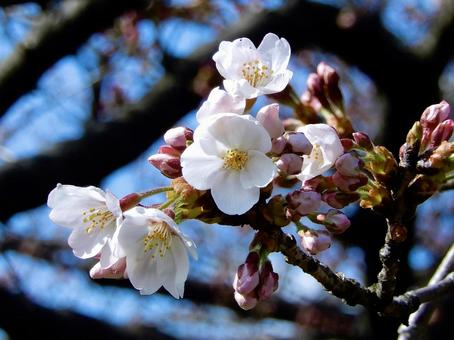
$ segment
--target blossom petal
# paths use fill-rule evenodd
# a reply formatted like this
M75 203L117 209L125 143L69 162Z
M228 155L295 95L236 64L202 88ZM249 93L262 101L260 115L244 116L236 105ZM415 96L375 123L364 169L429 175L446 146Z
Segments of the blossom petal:
M210 93L207 99L202 105L196 114L197 120L200 123L219 113L233 113L242 114L244 111L246 103L245 99L242 97L233 95L223 90L216 86Z
M271 148L271 139L267 131L256 121L250 119L250 116L241 116L229 114L225 114L215 119L207 128L214 139L219 141L230 149L251 150L255 150L263 152L268 152Z
M240 176L241 184L243 188L248 189L252 187L264 187L270 183L274 177L276 173L276 167L272 160L264 154L260 152L254 151L248 151L248 161L246 166L241 172Z
M285 70L284 72L277 75L268 83L262 88L262 92L265 94L269 94L279 92L283 90L288 84L292 77L293 73L293 72L289 70Z
M106 244L109 238L113 234L114 230L114 226L109 224L104 226L102 230L97 229L88 233L82 228L77 228L73 230L68 239L69 246L73 249L73 253L78 257L84 259L93 257L100 253L103 248Z
M286 69L288 65L291 53L290 45L289 45L288 41L284 38L279 39L279 37L272 33L266 34L261 43L257 49L261 56L263 56L265 60L271 61L271 66L274 72L278 73Z
M248 211L254 204L258 202L260 191L260 189L256 187L245 189L241 184L240 177L240 173L236 171L225 171L217 177L217 180L212 187L211 192L213 198L218 208L225 213L231 215L242 214Z
M197 189L200 190L205 190L210 188L210 181L212 177L216 175L217 171L223 167L223 160L218 157L206 154L199 143L195 142L185 150L181 156L182 173L187 182Z

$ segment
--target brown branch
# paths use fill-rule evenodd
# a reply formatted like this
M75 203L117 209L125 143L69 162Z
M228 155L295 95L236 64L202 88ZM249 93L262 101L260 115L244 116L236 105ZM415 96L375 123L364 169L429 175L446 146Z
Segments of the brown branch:
M116 1L102 0L81 0L72 5L70 10L59 13L50 13L40 27L35 31L22 43L17 46L15 50L2 64L0 72L0 118L11 105L24 94L33 89L40 76L50 67L61 58L72 53L94 33L107 28L112 24L113 20L128 10L144 8L149 1L143 0L120 0Z
M174 339L174 338L159 331L155 328L149 327L140 327L139 329L129 330L111 325L104 322L87 317L80 314L68 311L64 311L52 310L33 302L25 296L13 293L0 286L0 300L2 301L0 309L0 327L4 329L12 339L19 339L40 338L51 339L55 338L74 339L129 339Z

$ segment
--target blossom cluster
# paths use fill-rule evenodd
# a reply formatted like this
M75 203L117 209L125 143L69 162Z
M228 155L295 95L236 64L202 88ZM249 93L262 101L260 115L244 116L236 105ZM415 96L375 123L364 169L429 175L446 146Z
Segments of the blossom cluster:
M164 134L165 144L147 160L172 182L170 186L128 195L120 199L96 187L80 187L59 184L49 195L50 218L55 223L72 229L68 242L76 256L84 259L94 258L98 261L90 271L91 278L127 278L141 294L152 294L162 286L175 298L182 297L189 270L189 254L196 258L196 247L193 241L180 230L180 223L191 218L211 223L249 225L260 233L262 227L279 228L292 224L301 238L301 247L311 256L330 248L333 236L344 232L350 225L349 219L340 209L359 200L361 207L379 210L392 196L386 185L397 169L397 162L386 148L374 145L365 133L355 132L345 111L336 71L323 62L308 79L308 90L298 97L289 84L293 73L288 69L291 53L290 46L285 39L269 32L257 48L248 38L222 42L213 57L217 70L224 79L223 86L214 88L195 114L198 125L194 131L185 127L174 127ZM254 240L246 261L238 267L233 285L237 302L244 309L253 308L258 302L271 296L278 286L278 274L274 272L268 255L274 248ZM454 125L448 118L448 107L444 102L424 113L420 125L420 134L413 139L409 137L402 154L419 138L421 165L446 163L447 156L442 157ZM161 204L148 206L141 203L145 197L165 192L167 200ZM299 120L280 117L280 105L290 105ZM274 101L261 107L254 104L260 95ZM285 195L272 193L277 186L288 191ZM430 156L426 150L440 150Z

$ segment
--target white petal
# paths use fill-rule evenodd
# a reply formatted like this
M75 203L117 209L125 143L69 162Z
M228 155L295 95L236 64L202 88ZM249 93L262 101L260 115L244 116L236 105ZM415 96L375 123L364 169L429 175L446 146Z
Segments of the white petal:
M268 61L271 61L271 67L274 72L277 73L284 71L287 67L290 59L291 51L290 46L286 39L283 38L279 39L276 35L272 33L268 33L263 39L261 43L258 48L258 52Z
M229 114L224 114L216 118L207 128L207 129L214 138L230 149L237 149L245 151L251 150L255 150L263 152L268 152L271 148L271 139L267 131L256 121L250 119L250 116L241 116Z
M122 216L122 212L119 199L115 196L108 190L106 193L105 200L106 198L106 205L109 211L111 211L115 217L119 217Z
M185 150L181 156L182 175L188 183L199 190L205 190L210 188L212 179L223 165L223 160L219 157L208 155L204 152L200 144L195 142Z
M77 228L73 230L68 239L69 246L73 249L73 253L78 257L84 259L93 257L100 253L103 248L114 231L113 226L107 223L102 230L96 229L89 233L88 233L82 228Z
M89 200L93 200L101 202L105 202L105 193L100 189L96 187L91 186L87 187L81 187L70 185L66 185L58 184L51 192L48 197L47 205L51 208L59 204L63 201L70 199L76 200L78 199Z
M270 183L274 177L276 173L276 167L272 160L264 154L260 152L254 151L249 151L247 165L241 172L240 178L242 186L246 189L253 187L264 187Z
M268 83L261 89L264 94L269 94L279 92L283 90L288 84L293 75L292 71L287 70L279 74L272 78L272 80Z
M183 297L184 293L184 285L188 275L189 271L189 262L186 248L182 241L178 238L174 238L174 242L173 242L171 250L175 265L174 281L175 289L179 297Z
M231 215L242 214L248 211L254 204L258 202L260 192L260 189L256 187L245 189L241 184L240 173L236 171L224 171L218 178L211 190L212 196L218 208L225 213Z
M258 97L261 93L260 89L258 89L250 85L248 81L244 79L224 79L223 83L225 90L233 95L243 97L249 99Z
M227 113L225 112L233 113L242 114L244 111L246 103L245 99L241 97L233 95L227 92L216 87L211 91L209 96L207 100L203 103L201 107L197 112L196 116L199 123L200 123L216 114L221 113Z

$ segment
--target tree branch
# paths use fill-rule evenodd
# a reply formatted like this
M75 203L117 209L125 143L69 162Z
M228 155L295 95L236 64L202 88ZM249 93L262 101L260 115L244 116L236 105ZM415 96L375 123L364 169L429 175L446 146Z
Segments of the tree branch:
M399 328L399 340L404 340L417 339L421 335L426 333L427 324L436 306L433 302L422 304L417 311L410 315L408 322L408 326L402 325ZM445 277L446 277L449 272L454 269L454 243L453 243L429 282L428 286L436 284Z
M39 29L31 34L25 41L17 46L15 50L2 64L0 72L0 118L11 105L24 94L33 89L41 75L51 66L61 58L72 53L94 33L109 27L114 19L126 11L134 8L138 9L143 8L147 5L148 1L144 0L120 0L116 1L102 0L83 0L72 3L71 9L61 13L49 13Z

